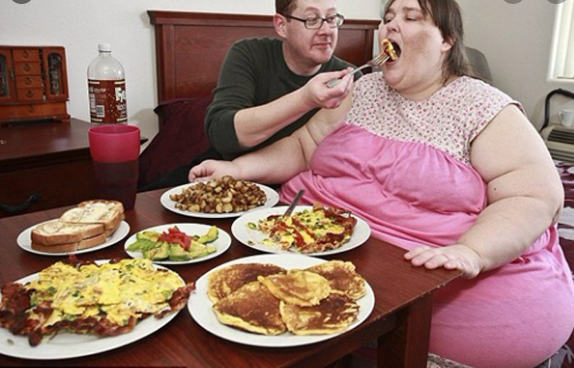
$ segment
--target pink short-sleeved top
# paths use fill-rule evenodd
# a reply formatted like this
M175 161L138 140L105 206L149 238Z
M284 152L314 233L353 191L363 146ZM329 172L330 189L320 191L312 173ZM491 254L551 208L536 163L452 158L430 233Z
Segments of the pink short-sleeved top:
M300 173L282 186L282 201L290 201L300 188L306 189L305 200L311 203L316 201L349 209L366 220L377 237L407 249L423 244L436 247L452 244L470 227L487 204L486 185L470 162L471 142L503 108L516 102L502 92L480 81L467 77L458 78L424 101L407 100L386 85L381 73L372 73L361 78L355 85L354 103L345 123L321 142L311 159L310 170ZM516 261L471 280L460 280L439 291L436 296L431 334L431 352L474 367L533 367L553 353L567 340L574 325L574 288L569 269L559 246L556 228L552 226Z

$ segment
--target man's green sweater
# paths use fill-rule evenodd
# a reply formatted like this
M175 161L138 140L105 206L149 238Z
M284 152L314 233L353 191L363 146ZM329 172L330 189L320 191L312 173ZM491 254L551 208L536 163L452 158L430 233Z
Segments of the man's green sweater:
M230 49L225 58L220 74L218 84L213 93L214 99L207 111L205 123L206 134L214 148L226 159L232 159L247 151L240 146L234 126L234 116L240 110L265 104L294 91L305 85L315 75L307 76L301 76L294 73L288 68L283 55L282 46L282 41L277 39L262 38L237 41ZM316 113L318 109L313 109L294 122L277 132L267 140L249 151L256 150L289 135L303 125ZM317 74L328 71L342 70L352 65L334 56L322 66Z

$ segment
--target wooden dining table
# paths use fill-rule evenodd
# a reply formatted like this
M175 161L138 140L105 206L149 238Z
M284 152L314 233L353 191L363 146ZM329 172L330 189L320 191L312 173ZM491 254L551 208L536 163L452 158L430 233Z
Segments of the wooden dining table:
M248 341L237 343L223 339L203 329L191 316L187 308L180 311L177 316L161 329L142 339L127 345L93 355L61 360L44 360L32 352L28 360L0 354L0 366L87 366L224 367L323 367L376 340L377 367L425 367L429 344L430 326L434 292L460 276L460 272L441 269L431 270L414 267L402 258L405 250L370 236L364 244L347 252L321 257L327 259L338 259L352 262L374 291L375 304L373 311L365 321L353 329L325 341L302 346L286 347L269 347L251 346ZM40 255L21 248L17 243L17 238L23 231L40 222L59 217L69 206L0 219L0 285L6 284L37 272L66 257ZM134 209L126 212L126 221L130 227L129 235L110 247L76 256L81 260L93 260L129 257L124 248L124 242L130 235L147 228L160 225L178 223L195 223L212 224L229 233L234 218L212 219L190 217L171 212L161 205L160 198L164 190L157 190L138 194ZM262 253L244 245L232 237L232 243L229 249L218 257L197 263L169 267L187 282L193 282L215 267L229 261ZM63 349L75 349L72 345L59 347ZM10 343L1 340L0 345Z

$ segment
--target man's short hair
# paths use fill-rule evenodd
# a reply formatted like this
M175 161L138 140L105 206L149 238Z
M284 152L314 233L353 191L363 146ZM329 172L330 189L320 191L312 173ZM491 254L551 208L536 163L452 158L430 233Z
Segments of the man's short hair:
M284 15L291 15L297 6L297 0L276 0L276 13Z

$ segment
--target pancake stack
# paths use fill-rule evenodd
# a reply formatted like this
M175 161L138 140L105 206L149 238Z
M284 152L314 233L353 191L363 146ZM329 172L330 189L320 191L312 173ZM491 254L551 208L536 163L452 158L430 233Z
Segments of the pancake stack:
M214 302L213 309L219 321L224 324L249 332L266 335L278 335L288 331L297 335L318 335L338 333L347 329L356 319L360 309L356 301L365 294L365 280L355 271L355 267L351 262L329 261L304 270L298 269L286 270L271 264L236 264L218 270L210 275L208 282L208 297Z

